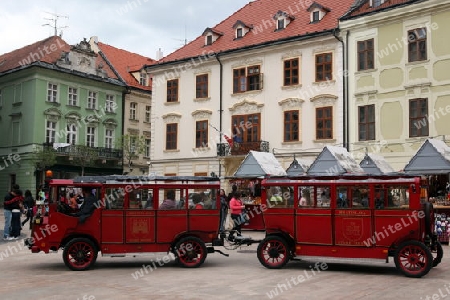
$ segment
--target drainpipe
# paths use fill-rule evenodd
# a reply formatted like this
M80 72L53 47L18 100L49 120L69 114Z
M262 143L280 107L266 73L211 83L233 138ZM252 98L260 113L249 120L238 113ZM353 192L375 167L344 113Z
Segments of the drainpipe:
M221 53L217 53L215 56L220 66L219 90L219 124L220 138L219 143L222 144L223 120L223 95L222 97L223 91L223 65L219 58L220 54ZM221 176L221 164L219 159L219 175L218 173L219 179Z
M348 115L347 117L348 109L348 78L347 80L348 74L348 47L345 46L348 45L348 37L349 35L347 31L346 36L346 44L338 35L340 30L336 28L333 32L333 36L342 44L342 55L344 72L343 73L343 145L349 152L348 125Z

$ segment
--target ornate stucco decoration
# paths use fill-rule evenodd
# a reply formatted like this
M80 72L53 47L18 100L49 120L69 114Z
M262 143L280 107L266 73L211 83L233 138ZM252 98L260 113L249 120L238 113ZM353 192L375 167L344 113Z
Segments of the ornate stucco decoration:
M425 95L430 93L431 82L421 82L423 83L419 83L407 85L404 86L406 92L408 96L413 96L419 98L423 96L421 95Z
M192 113L193 118L197 120L205 119L209 119L211 116L213 111L205 109L200 109L193 112Z
M59 121L62 115L61 111L55 108L50 108L46 110L45 109L44 113L46 120L50 121L55 122Z
M356 102L361 103L367 103L371 101L376 100L377 97L375 96L378 94L378 90L369 90L371 91L367 91L358 93L355 94Z
M85 116L85 121L88 123L92 124L96 124L100 123L100 119L95 115L90 115L86 117Z
M178 113L173 112L162 116L162 120L163 119L165 123L178 123L180 120L182 116L182 115Z
M78 112L69 112L64 116L68 123L76 123L83 118L82 117Z
M117 127L117 121L111 118L109 118L107 119L102 122L108 130L109 129L113 129Z
M291 50L287 52L284 53L281 58L283 60L294 58L301 57L302 55L302 51L295 49L296 50Z
M278 102L280 106L281 106L283 110L298 109L300 109L304 101L305 100L303 100L299 98L287 98Z
M236 103L230 108L229 109L232 113L236 115L241 114L260 113L264 104L258 102L253 100L249 100L245 98L243 101Z
M335 104L338 97L334 95L328 94L320 94L322 95L318 95L310 99L311 102L316 106L326 106L333 105Z
M260 58L247 57L240 60L234 64L232 66L233 69L242 68L249 66L255 65L259 65L263 63L263 60Z

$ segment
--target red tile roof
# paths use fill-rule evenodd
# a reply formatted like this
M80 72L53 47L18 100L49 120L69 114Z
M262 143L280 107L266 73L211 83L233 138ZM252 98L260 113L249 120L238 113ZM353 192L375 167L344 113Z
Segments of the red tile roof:
M41 62L55 65L56 63L61 57L62 52L69 52L72 47L61 38L58 36L52 36L50 37L5 54L0 56L0 73L15 70L37 62ZM96 56L96 65L97 67L101 65L109 78L118 79L118 78L101 56Z
M422 1L420 0L387 0L382 4L381 5L376 7L370 6L370 0L360 0L356 2L355 3L354 8L345 15L342 19L344 20L350 18L359 16L368 13L380 11L389 8L399 5L413 3L413 2Z
M212 52L216 53L226 51L292 38L334 29L338 26L338 18L349 10L355 0L322 0L314 1L272 0L258 0L249 3L211 29L224 34L209 46L205 46L205 36L200 36L190 43L161 59L159 63L185 59L204 55ZM310 23L310 18L311 14L307 9L314 3L326 8L331 9L322 20L314 23ZM280 11L284 12L294 17L286 28L282 30L275 31L275 23L273 16ZM243 37L239 39L235 39L235 29L232 28L238 20L253 28Z
M144 86L139 83L139 81L130 73L138 71L142 69L144 65L151 65L156 61L147 57L121 49L119 49L104 43L98 42L97 44L100 50L106 56L107 60L111 63L114 68L125 81L127 85L144 90L151 91L151 86ZM150 85L151 80L148 80Z

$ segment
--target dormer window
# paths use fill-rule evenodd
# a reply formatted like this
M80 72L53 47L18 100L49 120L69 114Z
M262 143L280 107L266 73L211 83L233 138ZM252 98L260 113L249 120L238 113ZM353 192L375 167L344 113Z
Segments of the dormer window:
M140 85L147 86L147 73L142 72L141 74L140 72Z
M202 35L205 37L205 46L210 45L211 45L224 34L212 28L206 28L203 33Z
M291 21L295 19L295 17L290 15L285 12L281 11L278 11L273 17L273 18L276 22L277 27L276 30L276 31L285 29L290 23Z
M316 2L312 2L314 3L306 10L311 13L310 20L311 23L316 23L322 20L328 12L332 11L331 10L321 5Z
M370 7L374 7L375 8L380 6L385 3L385 0L370 0Z
M252 25L248 25L243 22L240 20L239 20L233 25L233 29L235 30L235 39L239 39L245 36L253 27Z

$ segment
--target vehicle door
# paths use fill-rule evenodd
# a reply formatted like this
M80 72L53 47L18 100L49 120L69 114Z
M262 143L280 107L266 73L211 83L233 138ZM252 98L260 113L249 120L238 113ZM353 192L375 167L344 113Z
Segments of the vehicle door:
M102 210L101 223L101 239L102 245L100 250L104 253L118 253L124 251L122 246L125 241L125 228L124 224L125 220L124 216L125 214L125 209L124 205L125 201L125 192L123 188L119 186L116 187L110 186L104 189L104 209Z
M373 234L372 218L373 210L373 199L370 192L369 185L365 184L343 184L341 185L337 184L334 196L335 201L334 230L334 245L341 246L346 246L369 247L373 245L369 242Z
M128 205L125 211L125 241L127 244L138 243L156 243L156 235L155 231L156 226L155 222L156 218L156 214L153 208L153 188L138 187L129 191L126 195Z
M316 185L306 182L296 186L298 200L296 209L295 220L295 236L297 243L303 244L326 245L332 245L333 241L331 196L332 186L326 184Z
M154 200L155 204L157 204L156 209L156 243L171 243L177 235L188 230L187 211L186 207L183 203L187 200L184 198L186 194L186 189L181 187L173 186L165 186L156 190L155 191L156 198Z

